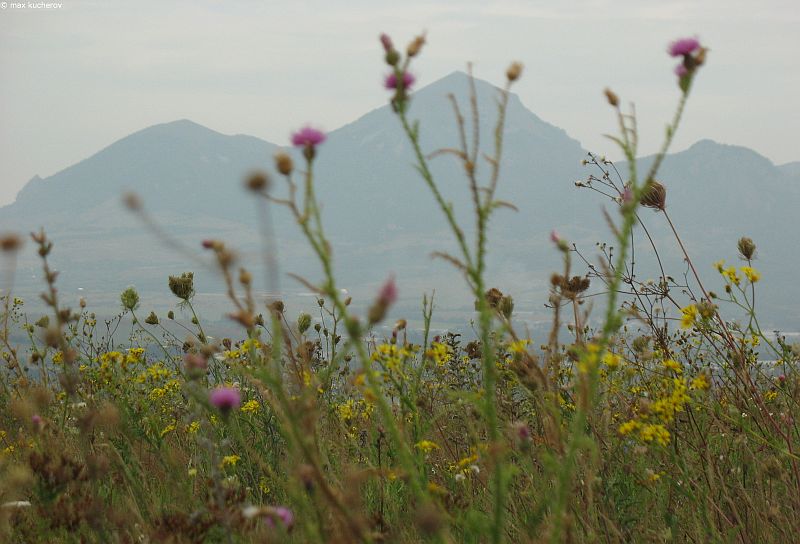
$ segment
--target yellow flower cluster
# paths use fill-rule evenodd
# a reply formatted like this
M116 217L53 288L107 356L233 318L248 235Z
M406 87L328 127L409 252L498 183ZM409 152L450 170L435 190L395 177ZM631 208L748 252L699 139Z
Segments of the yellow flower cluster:
M453 356L453 349L447 344L437 342L433 342L427 352L427 355L434 361L437 366L444 366L452 360Z
M439 449L439 446L434 442L427 440L423 440L415 444L415 447L424 453L429 453L435 449Z
M241 412L249 414L254 414L260 411L261 407L259 401L253 399L244 403L240 408Z
M685 329L691 328L697 322L699 314L698 307L694 304L692 304L682 309L681 310L681 327Z

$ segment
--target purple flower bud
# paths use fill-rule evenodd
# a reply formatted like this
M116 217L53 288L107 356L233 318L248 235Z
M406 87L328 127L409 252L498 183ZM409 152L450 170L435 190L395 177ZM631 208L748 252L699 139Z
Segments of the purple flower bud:
M31 417L31 422L34 428L38 430L42 428L43 426L43 419L40 415L36 414Z
M392 304L396 301L398 296L397 288L393 275L385 282L381 289L379 293L379 302L388 306Z
M387 75L384 81L384 85L386 89L394 90L397 89L399 81L395 73L390 73L392 74ZM410 90L410 89L416 81L414 75L408 72L404 72L402 75L403 88L406 90Z
M633 199L633 194L632 190L630 186L626 185L623 193L622 198L623 203L627 204L631 202Z
M387 34L383 33L380 36L380 40L382 45L384 49L387 53L393 49L393 44L391 39Z
M294 146L301 147L314 147L324 142L326 138L325 133L317 129L311 127L307 125L291 135L291 141Z
M700 41L696 38L683 38L672 42L668 48L668 53L673 57L689 55L700 48Z
M231 387L218 387L210 393L209 399L212 405L213 405L223 412L227 412L240 406L241 402L241 396L238 389Z
M680 79L688 74L688 70L685 65L682 63L675 67L674 72Z

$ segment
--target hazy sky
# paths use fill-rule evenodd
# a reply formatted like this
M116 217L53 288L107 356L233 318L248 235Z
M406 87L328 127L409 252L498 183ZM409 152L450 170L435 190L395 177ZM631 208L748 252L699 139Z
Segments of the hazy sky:
M704 0L699 2L659 0L532 1L512 0L355 0L93 1L63 0L61 9L11 9L11 2L0 2L0 204L9 203L32 175L48 176L85 158L119 138L153 124L186 117L221 132L251 134L282 145L291 129L309 121L331 130L386 102L380 83L385 70L377 37L384 30L403 45L421 30L427 30L429 43L414 70L423 85L473 61L477 77L500 83L509 60L521 60L527 68L516 90L525 104L542 118L563 128L587 148L614 157L614 149L601 135L614 130L614 121L601 93L607 85L638 107L643 153L654 151L677 96L672 60L664 53L667 43L678 36L697 35L711 48L708 66L702 70L674 149L681 150L702 137L750 147L779 164L800 159L800 59L800 4L795 0Z

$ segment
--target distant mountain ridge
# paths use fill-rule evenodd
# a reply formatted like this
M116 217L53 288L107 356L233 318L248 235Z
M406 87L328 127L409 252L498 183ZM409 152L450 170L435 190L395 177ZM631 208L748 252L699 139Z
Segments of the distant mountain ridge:
M255 169L272 170L272 157L279 146L252 136L224 135L185 119L146 128L116 142L80 162L45 179L34 177L21 191L13 204L0 208L0 228L26 232L44 226L57 244L52 260L65 273L58 279L65 293L75 293L79 286L103 304L115 306L115 294L131 282L152 294L153 307L170 303L165 275L197 268L194 263L159 244L121 205L120 195L129 190L140 194L150 214L173 236L194 249L203 238L224 238L240 249L245 265L259 269L260 229L257 202L241 188L245 174ZM453 242L428 191L414 169L412 151L393 112L385 105L330 133L315 164L316 184L342 284L359 300L367 300L383 278L393 271L400 282L404 310L415 313L421 293L436 289L443 319L464 324L473 305L449 265L429 259L433 250L453 251ZM797 229L796 211L800 202L800 162L777 166L748 148L701 140L686 150L667 156L659 176L668 188L668 209L710 283L718 281L709 264L719 258L735 259L735 243L739 236L751 235L759 245L765 285L758 301L772 327L800 327L800 300L790 275L800 260L785 234ZM580 162L587 154L578 141L528 110L516 95L510 96L498 198L512 202L520 211L499 210L492 223L489 271L492 284L515 295L520 316L533 321L543 319L549 273L560 266L546 235L554 228L592 255L594 242L610 239L599 208L611 204L573 185L590 173ZM458 71L413 93L411 113L421 121L421 143L426 152L456 145L458 138L448 94L453 92L469 120L468 76ZM287 271L318 279L319 269L285 210L273 208L271 220L277 237L283 289L287 296L304 290L284 276ZM442 191L462 221L471 222L468 193L460 167L450 155L430 161ZM481 150L492 154L496 87L476 79L481 125ZM665 258L679 275L684 266L661 217L644 211L643 216ZM39 288L36 259L29 247L20 264L19 290L35 293ZM220 284L209 274L197 273L199 290L218 293ZM642 248L639 273L655 275L656 268ZM274 174L275 192L285 193L284 181ZM486 163L479 164L479 175L488 172ZM652 158L641 158L644 167Z

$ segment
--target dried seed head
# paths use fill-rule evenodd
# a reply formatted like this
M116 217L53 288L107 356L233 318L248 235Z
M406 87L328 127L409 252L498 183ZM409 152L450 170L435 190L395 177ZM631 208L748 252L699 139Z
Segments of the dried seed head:
M519 79L522 73L523 69L523 64L519 62L513 62L509 67L506 72L506 76L509 82L513 82Z
M275 161L275 165L276 169L281 175L288 176L292 173L293 169L293 162L291 158L287 153L283 152L279 152L274 156Z
M667 192L665 186L654 180L650 180L645 187L640 201L642 205L646 207L663 211L665 209Z
M155 312L151 311L150 313L145 320L145 323L151 325L157 325L159 324L159 320Z
M193 272L186 272L178 276L169 276L168 282L169 288L174 295L180 299L185 301L190 299L194 295L193 280Z
M239 282L244 286L249 286L252 282L252 274L247 270L243 268L240 268L239 275Z
M743 237L738 240L737 246L741 257L748 261L752 260L755 256L756 250L756 246L752 239L748 237Z

